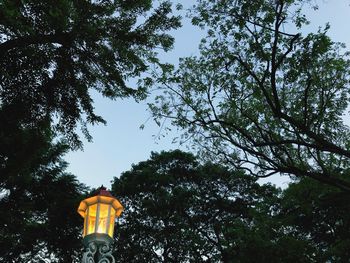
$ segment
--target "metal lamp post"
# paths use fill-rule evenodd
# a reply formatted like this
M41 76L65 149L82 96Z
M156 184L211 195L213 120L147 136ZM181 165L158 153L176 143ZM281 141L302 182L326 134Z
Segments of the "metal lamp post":
M82 263L114 263L115 260L112 254L112 250L114 227L115 218L120 216L124 208L116 198L114 198L103 186L99 189L97 194L82 201L79 206L78 212L84 219L83 243L85 247L85 251L83 255Z

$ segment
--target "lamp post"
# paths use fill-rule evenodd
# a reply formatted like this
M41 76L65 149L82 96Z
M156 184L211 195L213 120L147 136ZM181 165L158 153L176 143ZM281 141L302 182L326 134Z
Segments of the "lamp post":
M115 260L112 254L112 250L114 227L115 218L120 216L124 208L116 198L114 198L103 186L98 190L97 194L82 201L81 202L78 208L78 212L84 219L83 242L85 249L83 256L82 263L92 263L96 262L101 263L114 263Z

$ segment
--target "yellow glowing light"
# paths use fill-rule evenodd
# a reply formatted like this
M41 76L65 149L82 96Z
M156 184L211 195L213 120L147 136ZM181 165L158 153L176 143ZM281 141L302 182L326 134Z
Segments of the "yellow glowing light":
M84 218L84 226L83 237L95 233L106 234L113 238L114 227L115 217L119 217L123 210L122 206L117 199L111 196L109 192L105 190L101 190L99 194L95 196L86 199L81 202L78 209L78 213Z

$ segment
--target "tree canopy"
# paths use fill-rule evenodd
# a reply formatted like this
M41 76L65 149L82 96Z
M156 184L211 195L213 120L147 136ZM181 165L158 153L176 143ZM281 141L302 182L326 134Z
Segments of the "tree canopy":
M109 1L62 0L58 1L0 1L0 103L1 110L14 106L23 108L20 121L23 126L32 126L45 120L52 121L56 132L66 138L70 145L76 147L81 145L75 129L80 123L83 133L90 138L85 124L104 123L103 118L95 114L91 94L92 90L99 92L104 96L113 99L120 97L133 97L137 100L144 98L146 91L141 87L128 85L128 80L132 77L138 77L147 70L150 64L158 63L156 48L167 50L173 45L173 38L165 32L180 26L179 18L171 15L171 4L167 1L160 1L157 5L151 0L129 1Z
M228 169L220 165L211 163L200 164L199 158L191 154L177 150L168 152L152 153L149 160L138 163L129 171L123 173L121 177L113 179L113 194L119 198L125 207L125 211L117 226L115 254L121 262L277 262L347 262L349 257L348 246L350 238L349 223L350 197L348 193L307 178L292 184L283 191L269 184L261 185L257 183L257 179L245 174L241 171Z
M350 233L349 215L350 207L350 197L349 193L324 184L313 180L309 178L305 178L298 182L291 184L283 192L281 199L281 209L278 217L286 232L298 239L304 239L309 244L313 246L316 252L314 257L309 256L316 262L349 262L349 255Z
M221 0L217 1L200 1L192 11L192 23L208 30L207 38L203 39L200 48L200 55L184 58L180 62L179 68L174 72L166 72L159 77L160 89L164 91L150 107L156 119L168 118L172 119L172 124L183 129L183 141L190 140L208 157L225 162L232 167L242 168L254 176L265 177L275 174L287 174L297 178L308 177L350 192L350 181L348 171L350 153L349 128L344 122L349 104L349 54L342 44L336 43L327 36L328 25L315 32L306 34L302 29L309 23L302 8L309 1L293 0L264 0L254 1L242 0L232 1Z
M80 241L81 237L81 221L79 216L76 212L77 205L88 191L87 187L78 182L74 176L64 171L67 164L62 160L62 156L69 146L60 143L54 144L46 140L46 145L40 147L40 154L37 152L29 158L21 158L23 162L9 164L0 171L2 181L0 203L0 208L2 215L0 219L0 261L7 262L40 262L44 259L51 259L51 262L72 262L81 247ZM14 150L20 156L28 152L27 147L23 147L23 151L14 146ZM30 142L21 145L19 140L16 146L31 146ZM26 133L22 139L26 140Z
M307 34L302 30L308 22L302 8L308 0L200 0L191 12L193 23L209 32L200 47L200 55L182 59L178 68L172 72L170 66L161 64L157 57L157 49L169 50L174 40L167 32L180 26L179 17L172 15L171 1L131 0L78 0L36 1L2 0L0 7L0 262L80 262L82 221L76 210L79 203L91 190L66 171L67 164L62 157L67 151L81 146L77 127L90 139L86 124L104 123L103 118L95 114L92 93L97 92L111 99L130 97L139 100L147 96L147 88L157 81L163 91L150 106L156 120L170 118L173 124L184 130L182 140L190 140L201 150L199 156L177 150L151 154L150 159L137 164L113 181L112 192L126 208L116 227L115 257L121 262L267 262L349 262L350 228L349 129L342 120L349 106L349 55L342 44L333 42L327 35L328 25L316 32ZM278 173L290 174L295 180L284 190L258 182L258 177L266 177ZM146 75L151 65L159 66L163 75ZM129 80L135 77L140 81L133 86Z
M24 1L0 0L0 202L2 214L0 221L0 260L6 262L26 262L50 259L54 262L70 262L81 246L79 241L81 223L76 212L77 205L89 188L76 181L76 177L65 172L66 164L61 157L69 149L75 149L82 146L77 129L80 128L87 139L91 139L87 129L87 124L104 123L103 118L95 114L92 96L93 92L98 92L111 99L122 97L131 97L137 100L143 99L147 93L146 89L137 84L131 85L129 79L137 76L141 82L150 65L161 65L157 58L157 50L162 49L166 51L172 47L173 39L167 32L180 26L179 17L173 16L171 3L167 1L135 0L97 1L75 0L41 1L32 0Z
M115 178L113 185L113 194L118 197L125 206L125 210L116 230L118 234L115 254L120 262L280 262L283 257L283 262L318 262L319 252L312 242L306 237L307 232L298 232L298 236L287 228L295 230L295 224L290 221L284 227L282 217L286 222L289 215L279 213L282 211L280 190L270 185L259 185L253 177L246 175L240 171L233 171L212 163L200 164L193 155L176 150L168 152L153 153L149 160L135 164L130 171L124 172L120 178ZM287 205L282 210L287 211ZM297 216L297 212L292 215Z

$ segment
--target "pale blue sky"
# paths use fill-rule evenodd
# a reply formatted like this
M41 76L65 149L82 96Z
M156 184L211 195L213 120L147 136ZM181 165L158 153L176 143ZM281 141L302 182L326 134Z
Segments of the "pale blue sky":
M102 116L107 121L107 125L92 126L89 129L93 138L93 143L84 142L84 150L72 152L66 155L65 159L70 163L68 171L76 175L81 182L93 187L97 187L102 184L110 188L110 182L114 176L118 177L122 172L130 169L132 163L137 163L148 159L150 155L151 151L157 151L175 149L179 147L177 144L172 144L172 134L159 140L154 139L153 135L157 135L160 129L152 120L146 121L150 115L147 111L147 101L137 103L132 100L120 100L112 101L105 99L98 95L94 95L95 106L96 112ZM346 43L350 48L350 0L318 0L319 6L319 11L309 11L309 17L312 23L307 30L314 31L320 25L330 22L331 26L329 34L333 40ZM178 58L191 55L198 53L197 48L200 40L206 33L195 27L193 27L188 19L184 18L182 28L172 33L175 38L175 48L167 54L162 56L163 60L176 64L178 62ZM280 186L284 186L288 178L276 176L272 178L267 179ZM183 4L185 8L189 7L196 1L188 0L180 0L179 2ZM140 125L146 122L145 129L141 130Z

